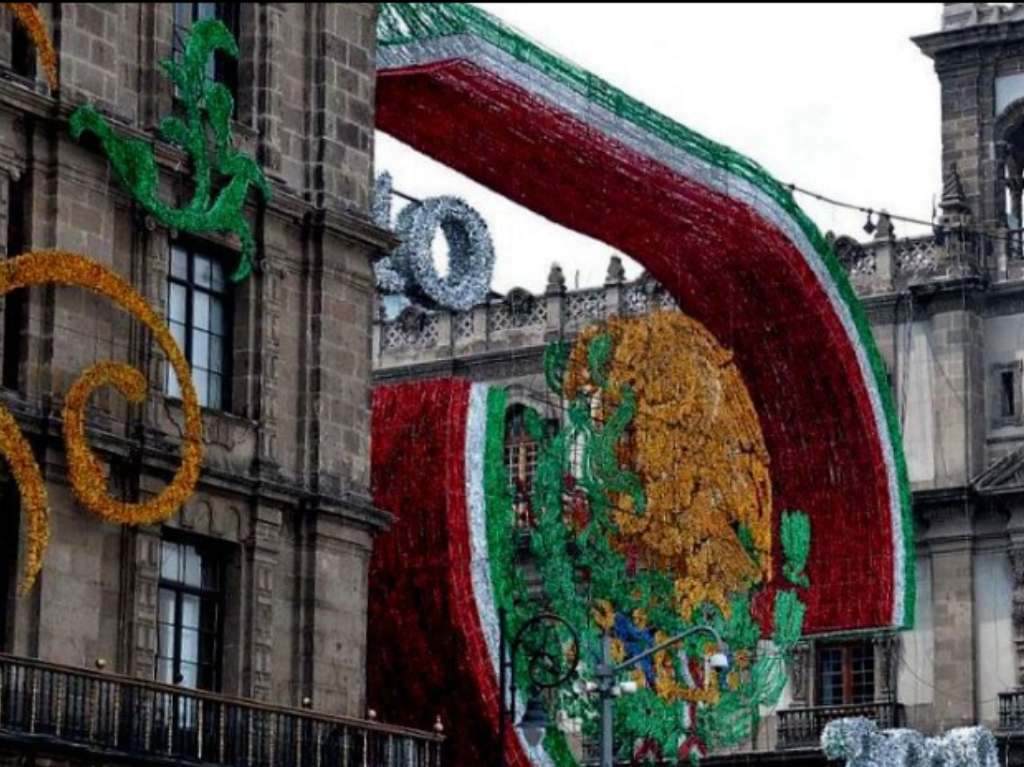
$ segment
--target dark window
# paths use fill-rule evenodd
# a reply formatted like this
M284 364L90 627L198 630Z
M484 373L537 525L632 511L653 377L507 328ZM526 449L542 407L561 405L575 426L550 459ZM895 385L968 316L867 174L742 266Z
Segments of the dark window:
M20 382L19 374L24 348L24 334L26 322L28 292L23 289L8 293L4 299L4 325L2 371L2 384L4 388L18 389ZM22 254L26 249L25 231L28 225L26 214L26 202L30 193L29 174L25 173L16 181L11 181L8 188L7 257L13 257Z
M175 244L171 249L171 265L168 280L168 320L172 333L191 365L193 380L201 406L228 411L230 403L230 352L229 301L222 264L217 257ZM168 396L180 397L180 387L172 368L168 364L167 381Z
M510 488L513 495L516 521L519 526L527 527L532 525L531 499L538 449L537 444L529 434L526 426L527 408L521 404L511 405L506 414L505 461Z
M221 558L216 550L192 543L165 538L161 544L158 622L158 641L156 679L161 682L208 690L219 690L221 670L222 586L223 578Z
M34 80L36 75L36 62L37 52L33 42L21 24L12 18L11 37L11 69L16 74Z
M861 641L842 644L828 645L819 648L817 654L817 697L819 705L827 706L871 703L874 699L874 649L871 641Z
M5 500L3 512L0 516L0 652L8 652L11 648L10 639L17 575L20 505L17 493L11 483L4 486L3 495Z
M1016 416L1018 407L1016 389L1016 377L1013 370L1005 370L1000 372L1000 386L1001 394L1000 398L1001 406L1001 416L1005 418L1011 418Z
M215 18L221 20L237 40L239 29L239 3L174 3L174 39L173 44L175 60L183 55L188 33L193 23L204 19ZM238 77L237 59L216 50L212 61L208 65L208 75L226 86L233 95L237 95Z

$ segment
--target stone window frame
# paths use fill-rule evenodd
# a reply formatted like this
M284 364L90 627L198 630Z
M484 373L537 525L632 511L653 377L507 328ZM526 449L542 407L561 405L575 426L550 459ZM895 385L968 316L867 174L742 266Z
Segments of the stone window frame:
M896 675L900 650L900 637L887 629L854 634L823 635L804 639L795 648L789 670L790 691L792 698L791 708L820 708L819 652L824 648L838 644L848 644L852 642L864 642L873 645L874 686L872 703L897 703L898 696ZM864 704L841 704L850 706Z
M1024 426L1024 379L1024 360L1018 359L1009 362L992 364L990 379L990 388L991 420L993 428L1017 427ZM1004 401L1003 396L1006 376L1012 375L1012 392L1015 398L1013 404L1013 414L1006 414L1003 407Z
M846 706L863 705L873 703L877 695L875 646L871 636L838 640L816 642L814 650L814 706ZM842 701L826 703L821 699L824 691L823 678L823 659L825 652L839 651L841 655L840 669L842 676ZM865 652L870 665L867 671L870 678L870 692L864 700L856 699L856 682L854 678L858 671L855 667L854 653L858 650Z

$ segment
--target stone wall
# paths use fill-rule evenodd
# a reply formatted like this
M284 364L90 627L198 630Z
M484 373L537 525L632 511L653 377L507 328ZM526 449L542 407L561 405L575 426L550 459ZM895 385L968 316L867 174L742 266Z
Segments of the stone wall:
M224 543L230 593L226 614L223 692L294 705L309 695L318 711L364 716L366 576L373 535L388 522L369 502L368 440L372 259L395 243L368 220L373 160L375 5L367 3L320 5L265 3L241 5L239 79L235 133L239 146L259 159L274 188L266 206L250 196L248 213L259 248L254 276L232 287L231 411L204 410L207 457L197 494L167 527ZM52 538L39 584L9 611L4 649L54 662L91 667L102 657L114 671L153 677L160 527L129 529L102 524L75 506L68 487L59 419L64 395L84 367L99 359L127 362L145 372L151 387L146 404L132 408L111 391L96 394L90 412L91 441L109 468L113 495L130 500L155 496L178 464L181 406L165 396L164 360L140 325L108 303L75 288L45 286L5 302L5 310L23 312L0 344L18 379L0 393L41 455L52 507ZM170 242L178 235L148 221L117 184L105 157L92 142L72 142L66 119L76 105L93 102L131 135L154 141L156 124L174 109L172 84L158 72L158 62L172 55L173 4L40 4L58 46L61 80L60 97L50 94L41 77L24 78L11 70L10 17L0 16L0 247L9 258L17 248L63 248L83 252L131 281L155 308L164 313ZM163 195L179 203L188 193L188 161L179 150L156 140ZM229 269L239 253L236 240L213 235L200 241L223 252ZM11 210L25 221L6 226Z

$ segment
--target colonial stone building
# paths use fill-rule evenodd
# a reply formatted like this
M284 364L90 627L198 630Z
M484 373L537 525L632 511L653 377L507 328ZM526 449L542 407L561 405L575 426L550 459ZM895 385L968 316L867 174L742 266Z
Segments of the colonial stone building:
M884 726L906 725L932 733L979 722L997 731L1012 763L1024 762L1024 625L1024 267L1022 199L1024 163L1024 8L959 2L944 5L941 29L912 41L933 61L941 85L944 188L935 234L907 239L883 215L869 243L833 236L835 248L864 304L886 363L902 426L914 501L917 539L918 603L915 629L898 635L810 638L799 654L782 705L767 714L752 744L764 764L820 761L816 745L823 724L837 716L868 715ZM547 408L541 365L542 348L554 338L573 336L584 324L615 314L638 314L671 301L654 281L623 282L621 265L613 258L604 287L567 291L559 269L553 268L546 292L538 296L519 289L462 313L423 312L411 307L395 319L378 319L373 332L375 379L381 381L452 374L509 385L511 393L510 425L522 405ZM529 483L535 447L512 427L507 448L510 480Z
M395 244L367 216L373 163L375 8L374 4L39 3L57 50L61 90L49 91L27 36L5 14L0 25L0 253L55 248L85 253L127 280L163 315L191 363L205 430L206 456L197 491L178 516L162 525L135 529L106 524L79 509L70 493L61 427L64 397L82 369L99 360L121 361L145 373L149 397L136 407L106 388L90 400L88 438L109 471L111 496L131 502L151 498L163 488L179 464L183 417L179 387L148 331L110 302L78 288L47 285L9 294L3 299L1 399L33 446L48 485L52 536L38 584L23 597L15 589L26 556L16 486L5 480L0 542L0 763L23 764L53 754L83 754L90 763L128 759L276 765L396 763L420 765L437 758L436 738L365 722L367 568L373 539L389 520L369 502L368 406L373 259ZM252 196L247 214L257 242L257 267L249 280L229 282L240 248L233 238L169 231L148 219L116 180L98 144L72 141L66 120L74 107L91 102L125 134L154 143L163 198L180 205L191 195L189 160L158 137L157 124L180 107L159 62L180 54L191 23L211 15L220 17L237 35L240 57L217 59L214 75L235 91L235 142L261 164L273 188L268 204Z

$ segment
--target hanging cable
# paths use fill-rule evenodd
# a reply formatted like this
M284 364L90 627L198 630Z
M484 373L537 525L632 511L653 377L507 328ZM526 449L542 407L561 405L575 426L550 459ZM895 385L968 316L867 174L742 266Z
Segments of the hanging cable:
M805 188L793 183L788 183L784 185L791 193L803 195L832 206L865 214L867 218L863 228L869 235L877 231L877 222L871 218L885 216L891 221L897 221L931 228L936 238L941 241L951 229L933 220L927 220L911 216L889 212L881 209L840 200ZM1005 236L984 228L976 226L958 226L956 230L973 234L990 241L1001 242L1011 242L1014 238L1010 236Z

